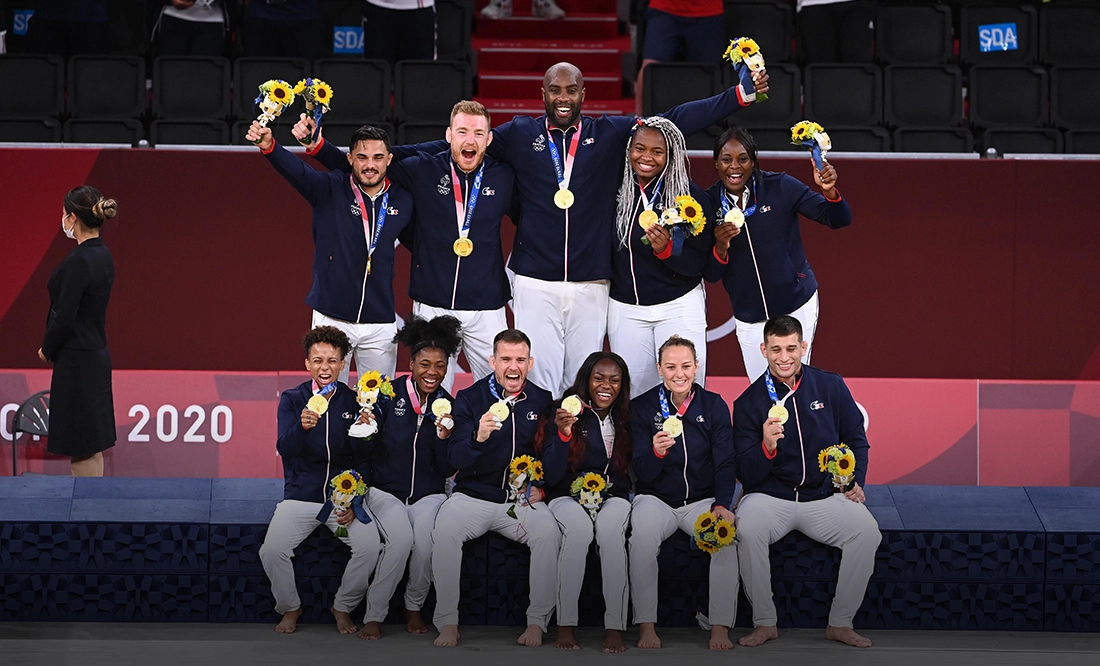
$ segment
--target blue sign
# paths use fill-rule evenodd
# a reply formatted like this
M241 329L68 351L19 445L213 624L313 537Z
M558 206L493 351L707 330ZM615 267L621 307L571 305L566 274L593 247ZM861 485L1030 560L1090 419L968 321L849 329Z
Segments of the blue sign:
M26 10L16 9L13 13L13 22L12 29L13 35L26 36L29 22L35 10Z
M1014 23L988 24L978 26L979 43L981 52L1018 50L1017 25Z
M334 28L333 51L334 54L362 54L364 51L364 34L362 26L337 26Z

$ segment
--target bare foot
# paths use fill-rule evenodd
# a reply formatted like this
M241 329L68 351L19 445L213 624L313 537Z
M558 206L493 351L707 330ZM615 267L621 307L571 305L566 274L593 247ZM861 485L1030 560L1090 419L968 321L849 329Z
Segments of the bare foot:
M329 609L336 621L337 630L342 634L351 634L356 632L358 628L352 620L347 612L337 611L334 606Z
M621 653L626 651L626 647L623 640L621 631L617 630L607 629L605 632L605 638L602 649L603 653Z
M420 611L406 609L405 612L407 625L406 629L408 633L419 634L424 634L428 632L428 628L423 619Z
M579 645L576 641L574 627L568 626L559 626L555 643L555 646L560 649L579 649Z
M851 627L836 627L829 625L826 630L826 639L839 642L852 646L860 648L867 648L872 646L871 640L858 634Z
M763 644L768 641L773 640L778 638L778 633L775 626L758 626L754 628L753 632L739 639L739 645L746 647L755 647Z
M359 634L359 638L367 640L379 640L381 637L381 623L376 621L366 622Z
M543 630L538 625L528 625L526 629L517 640L519 644L531 647L537 647L542 645Z
M709 646L711 650L729 650L733 648L733 644L728 635L728 627L717 625L712 625L711 632L711 636Z
M639 636L638 647L642 649L660 649L662 643L655 630L655 623L639 623Z
M288 634L292 633L296 630L297 620L301 616L303 611L300 608L283 614L282 619L275 628L276 632Z
M434 644L436 646L456 646L459 640L460 636L457 625L445 625L440 629L439 636L435 639Z

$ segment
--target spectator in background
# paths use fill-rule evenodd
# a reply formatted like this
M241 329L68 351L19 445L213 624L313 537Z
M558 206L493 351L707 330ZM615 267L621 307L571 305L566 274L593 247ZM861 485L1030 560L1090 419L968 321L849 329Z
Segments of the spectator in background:
M489 4L481 10L481 18L496 20L510 18L512 14L512 0L491 0ZM565 12L552 0L532 0L532 16L541 18L554 19L560 19L565 17Z
M642 65L638 75L636 89L636 114L643 115L643 85L644 69L649 63L679 61L690 62L721 63L726 44L723 0L651 0L644 16L645 27Z
M34 13L28 24L28 50L34 53L55 54L67 58L73 55L102 54L108 51L108 16L106 0L39 0L35 6Z
M364 56L368 59L386 59L392 66L401 60L434 60L436 56L436 21L434 0L367 0L364 6L363 19L364 34L371 37L364 40Z
M873 43L873 21L876 4L874 0L798 0L796 24L799 52L808 63L868 63L872 61Z
M158 56L221 56L224 52L224 41L228 24L225 3L220 0L161 0L162 7L153 33L158 43Z
M294 57L307 59L312 62L324 55L324 29L319 0L250 0L245 22L244 41L245 55L249 57Z

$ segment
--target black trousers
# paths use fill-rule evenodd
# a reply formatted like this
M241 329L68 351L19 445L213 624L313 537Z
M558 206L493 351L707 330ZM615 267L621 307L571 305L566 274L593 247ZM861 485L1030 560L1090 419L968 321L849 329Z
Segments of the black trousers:
M872 25L875 7L873 0L851 0L846 2L808 6L798 12L796 20L797 35L800 54L809 63L867 63L872 61L874 31Z
M389 61L391 66L402 60L435 60L436 23L434 7L410 10L396 10L377 6L368 2L364 6L364 56L368 59L381 59Z

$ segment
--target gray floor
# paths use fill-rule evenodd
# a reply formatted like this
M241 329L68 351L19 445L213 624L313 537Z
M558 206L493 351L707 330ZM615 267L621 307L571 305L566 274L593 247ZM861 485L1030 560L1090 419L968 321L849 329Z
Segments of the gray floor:
M581 629L577 634L585 649L569 652L555 650L550 643L539 648L524 648L515 644L518 628L464 627L462 645L454 649L433 648L430 637L408 635L398 625L387 625L383 640L369 643L354 636L341 636L328 626L304 625L292 636L275 635L272 626L239 624L0 623L0 665L24 664L139 664L146 666L165 664L315 664L359 666L365 663L415 665L442 662L445 666L503 664L522 666L628 662L632 664L695 666L686 662L706 663L799 664L816 666L830 664L886 666L968 664L1100 664L1100 634L997 632L866 631L876 645L864 651L825 641L820 630L783 630L780 639L758 648L736 648L728 653L710 653L706 648L706 633L691 629L669 629L661 632L664 648L658 651L630 650L622 655L603 655L598 650L603 632L595 629ZM628 632L627 637L636 640L636 632Z

